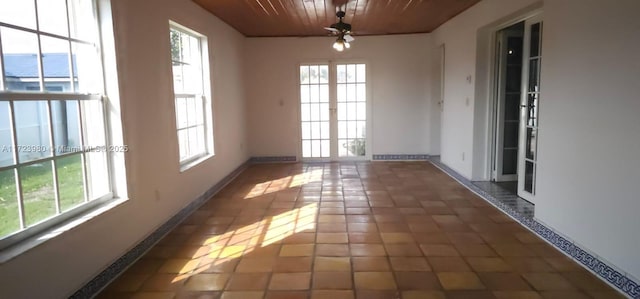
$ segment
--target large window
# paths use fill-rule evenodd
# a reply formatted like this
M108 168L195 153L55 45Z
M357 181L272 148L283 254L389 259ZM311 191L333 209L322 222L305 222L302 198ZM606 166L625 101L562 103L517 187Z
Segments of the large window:
M207 51L207 41L206 37L194 31L175 23L170 22L170 34L173 80L175 99L176 124L179 147L180 162L183 167L193 163L213 153L213 134L211 130L211 106L209 98Z
M100 202L112 197L107 152L112 150L123 151L127 149L107 147L104 97L97 17L94 0L0 0L0 249L69 218L83 213Z

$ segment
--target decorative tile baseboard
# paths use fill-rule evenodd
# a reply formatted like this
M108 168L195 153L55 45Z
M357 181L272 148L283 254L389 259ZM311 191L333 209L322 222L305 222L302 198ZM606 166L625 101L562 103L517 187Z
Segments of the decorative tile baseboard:
M480 196L538 235L605 281L630 298L636 299L640 299L640 281L618 270L599 257L583 249L577 244L568 239L534 219L526 216L516 210L510 206L498 200L449 167L442 163L437 159L429 159L430 162L456 180L467 188Z
M298 161L296 156L264 156L262 157L253 157L249 160L253 163L265 163L284 162L294 162Z
M376 161L406 161L413 160L411 161L420 160L429 160L429 155L423 154L387 154L377 155L373 154L372 160Z
M135 262L140 258L168 233L176 227L226 185L230 182L250 165L252 158L241 165L204 193L189 204L132 249L118 259L90 281L72 295L69 298L91 298L96 295L112 281L116 278Z

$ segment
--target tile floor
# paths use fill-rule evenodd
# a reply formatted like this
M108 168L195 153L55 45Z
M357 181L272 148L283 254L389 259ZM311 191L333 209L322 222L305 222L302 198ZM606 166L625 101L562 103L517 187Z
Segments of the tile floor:
M363 299L470 298L624 298L619 294L514 221L467 190L428 162L289 164L253 165L167 236L107 288L98 298L194 298L247 299L260 298Z

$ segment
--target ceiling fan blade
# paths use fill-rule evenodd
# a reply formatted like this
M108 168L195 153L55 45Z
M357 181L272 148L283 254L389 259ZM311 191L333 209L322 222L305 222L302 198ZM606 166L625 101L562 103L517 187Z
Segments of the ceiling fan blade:
M345 41L348 42L352 42L356 39L354 38L350 35L345 35L344 38Z
M324 27L324 29L332 32L336 32L336 33L340 31L335 28L331 27Z

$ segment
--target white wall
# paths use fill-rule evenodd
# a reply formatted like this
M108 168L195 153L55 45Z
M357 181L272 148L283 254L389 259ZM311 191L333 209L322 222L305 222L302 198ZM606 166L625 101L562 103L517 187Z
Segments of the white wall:
M7 262L0 265L0 298L60 298L67 297L121 256L182 208L248 159L246 140L243 74L244 37L234 30L189 0L155 0L151 6L149 1L137 0L113 0L113 8L124 138L131 151L126 155L128 187L130 200L98 217ZM173 104L169 36L169 18L208 36L212 74L214 105L216 156L183 173L179 172L177 140Z
M599 0L544 1L544 23L541 82L540 126L536 205L536 218L556 231L634 277L640 277L640 235L637 231L640 225L637 185L640 180L640 116L640 104L637 88L640 83L640 63L636 56L640 51L640 21L637 17L640 5L637 0L621 0L605 5ZM488 81L490 54L489 28L532 9L539 4L531 1L484 0L442 26L433 33L434 44L444 43L446 47L445 80L445 104L442 133L442 161L468 178L482 178L486 169L487 135ZM471 85L465 81L467 75L474 75ZM470 106L465 105L465 97L470 97ZM468 160L469 152L473 152L473 160ZM467 153L465 161L461 157L462 152Z
M355 59L367 61L369 69L370 99L372 103L372 154L428 154L430 150L429 104L429 69L430 45L429 35L401 35L377 37L358 37L350 49L342 53L335 52L331 46L335 38L327 37L299 38L247 38L245 66L251 149L252 156L297 156L299 151L299 92L297 70L299 64L307 62L338 61L342 59Z
M637 92L640 81L640 37L639 0L618 0L606 5L598 0L545 1L540 115L539 166L537 177L536 215L541 220L635 277L640 279L640 228L638 184L640 180L640 99Z

